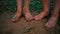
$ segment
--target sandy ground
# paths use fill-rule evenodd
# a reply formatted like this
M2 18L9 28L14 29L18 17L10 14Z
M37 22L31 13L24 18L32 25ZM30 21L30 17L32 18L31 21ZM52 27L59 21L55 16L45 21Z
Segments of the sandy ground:
M44 27L44 25L47 20L46 18L45 18L40 21L36 21L34 20L27 22L22 16L17 23L13 23L9 18L9 17L6 13L2 13L4 14L0 15L0 34L50 34L50 31L46 30Z

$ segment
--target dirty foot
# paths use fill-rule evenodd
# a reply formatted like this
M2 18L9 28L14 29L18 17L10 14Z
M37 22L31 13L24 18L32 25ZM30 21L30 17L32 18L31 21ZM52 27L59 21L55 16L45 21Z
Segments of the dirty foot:
M40 20L46 16L47 16L48 13L46 12L41 12L41 13L33 18L36 20Z
M44 25L48 28L53 28L55 26L58 19L57 17L51 17L47 23Z
M23 13L26 20L29 21L33 19L33 17L29 12L29 7L24 7L23 9Z
M12 20L13 22L17 22L18 21L20 16L21 16L21 12L19 11L17 11L17 12L13 18Z
M27 13L24 13L25 18L28 22L29 21L33 19L33 17L29 12L25 12Z

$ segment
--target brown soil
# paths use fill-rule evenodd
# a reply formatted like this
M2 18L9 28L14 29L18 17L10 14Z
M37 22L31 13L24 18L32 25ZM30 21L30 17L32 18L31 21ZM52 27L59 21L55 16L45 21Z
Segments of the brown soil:
M49 31L44 28L44 25L47 20L46 18L45 18L40 21L36 21L34 20L27 22L22 16L17 23L13 23L9 18L9 17L6 13L2 13L4 14L0 15L0 34L50 34L50 29Z

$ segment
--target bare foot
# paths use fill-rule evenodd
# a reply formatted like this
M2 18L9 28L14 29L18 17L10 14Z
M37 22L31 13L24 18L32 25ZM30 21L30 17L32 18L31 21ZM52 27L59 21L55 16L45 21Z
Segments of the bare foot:
M24 13L25 18L28 22L29 21L33 19L33 16L28 12L29 13Z
M58 19L57 17L51 17L47 23L44 25L48 28L53 28L55 26Z
M32 20L33 18L33 17L28 11L30 10L25 8L24 9L23 11L25 12L23 12L24 14L25 19L28 21Z
M19 11L18 10L12 20L14 22L18 21L19 17L21 16L21 12Z
M48 13L43 11L44 12L42 12L38 15L33 18L36 20L40 20L46 16L48 15Z

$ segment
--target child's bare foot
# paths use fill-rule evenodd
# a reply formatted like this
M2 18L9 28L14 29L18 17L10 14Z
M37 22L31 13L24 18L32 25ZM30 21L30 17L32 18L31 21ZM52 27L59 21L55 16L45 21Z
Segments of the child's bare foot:
M47 23L44 25L48 28L53 28L55 26L58 19L58 17L51 17Z
M11 20L14 22L18 21L18 20L22 13L21 14L22 10L22 0L17 0L17 11L13 19Z
M33 16L28 12L29 10L24 8L24 16L27 21L29 21L33 19Z
M46 16L47 16L48 13L43 11L44 12L42 12L38 15L33 18L36 20L40 20Z
M27 21L29 21L33 19L33 16L29 13L25 13L25 17Z
M19 11L17 11L17 12L13 18L12 21L14 22L18 21L19 17L21 16L21 12Z

